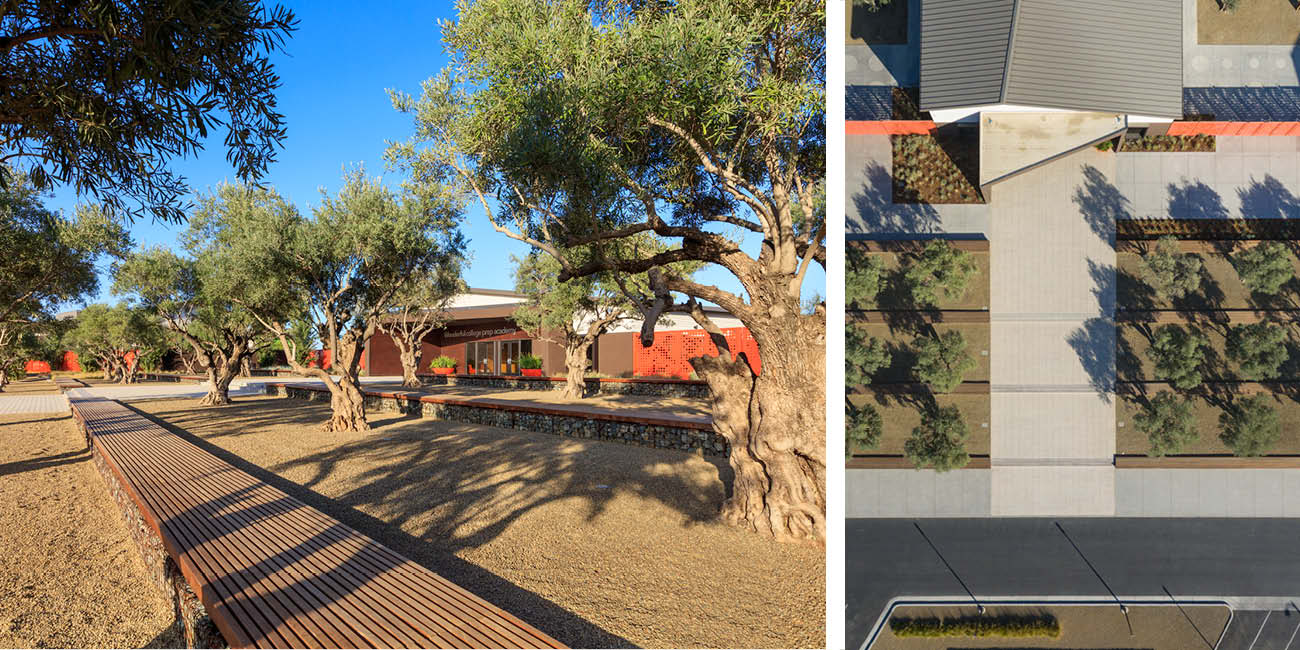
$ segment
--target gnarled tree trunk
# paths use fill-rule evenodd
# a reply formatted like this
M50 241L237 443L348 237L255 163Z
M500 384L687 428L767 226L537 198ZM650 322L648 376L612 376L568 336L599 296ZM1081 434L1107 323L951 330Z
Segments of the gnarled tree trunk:
M420 365L422 356L420 351L399 344L399 356L402 367L403 377L402 386L408 388L417 388L421 386L417 373ZM395 342L398 339L394 337Z
M236 375L234 364L226 363L207 365L206 371L209 387L208 393L200 400L200 406L209 406L222 405L232 403L229 394L229 387Z
M567 343L565 351L566 367L566 381L562 396L571 399L580 399L585 397L586 388L585 376L587 367L587 354L592 342L585 337L576 341L572 340Z
M330 421L323 425L322 430L327 431L367 431L371 428L366 419L364 397L359 388L347 374L339 375L338 383L330 382L334 385L331 391L331 405L332 413Z
M746 324L763 352L761 374L756 377L742 356L729 362L723 357L696 357L689 360L698 375L710 386L714 430L731 444L729 462L735 474L731 496L722 504L721 517L728 523L770 535L781 540L820 542L825 539L826 485L825 447L825 315L777 317L780 310L767 310L773 316Z
M0 369L0 392L3 392L4 388L9 382L9 372L5 369Z

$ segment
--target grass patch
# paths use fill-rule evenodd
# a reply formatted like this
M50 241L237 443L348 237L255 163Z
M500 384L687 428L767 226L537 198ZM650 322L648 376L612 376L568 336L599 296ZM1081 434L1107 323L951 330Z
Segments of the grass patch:
M1300 306L1300 283L1293 279L1286 284L1278 296L1253 295L1242 283L1228 256L1209 253L1192 253L1203 261L1204 277L1199 290L1174 301L1158 297L1149 284L1142 279L1142 255L1132 252L1118 252L1117 257L1118 276L1116 288L1118 308L1122 310L1182 309L1193 310L1246 309L1291 309ZM1292 266L1300 278L1300 262L1292 251Z
M1211 135L1176 136L1163 135L1149 135L1133 140L1127 140L1121 143L1121 152L1216 152L1216 137Z
M850 0L845 3L846 10L847 42L851 44L907 44L908 4L907 0L895 0L873 11L865 6L857 6Z
M990 350L990 325L986 323L938 323L924 325L920 332L909 326L901 327L885 323L869 323L854 319L851 324L864 333L884 341L891 352L893 363L889 366L878 370L874 377L875 383L894 383L919 381L912 372L915 361L915 340L921 336L938 336L950 331L959 331L966 340L968 353L978 365L964 377L964 381L989 381L989 356L981 353Z
M921 410L931 405L944 406L956 406L960 411L966 423L969 435L966 441L966 451L972 455L988 455L990 448L989 429L983 426L990 422L990 397L986 394L950 394L932 395L928 393L898 394L866 389L865 391L849 394L846 398L855 405L871 404L882 416L883 428L879 444L874 448L852 448L851 452L857 454L902 456L904 444L921 421Z
M872 309L897 310L916 309L910 302L903 287L902 272L912 253L874 252L869 254L883 261L882 287L875 304L866 307ZM957 300L951 300L941 296L936 308L942 310L987 310L990 298L989 277L990 260L988 251L971 251L970 254L976 265L976 273L972 276L963 297Z
M893 181L892 198L895 203L965 204L985 203L978 188L979 148L977 129L954 128L939 129L934 135L907 134L891 136Z
M1222 454L1231 455L1232 451L1220 439L1219 415L1223 411L1221 406L1230 394L1199 394L1191 397L1198 438L1185 446L1179 453L1187 455L1210 454ZM1136 429L1133 418L1143 407L1150 395L1125 394L1120 396L1116 407L1117 427L1116 452L1122 454L1148 454L1150 443L1146 435ZM1282 438L1269 450L1269 455L1287 455L1300 454L1300 395L1272 393L1270 406L1277 410L1281 423Z
M891 617L890 627L895 636L901 637L1054 637L1060 637L1061 629L1058 619L1050 614L1006 614L999 616L965 616L954 618L922 617L916 618Z
M1266 45L1283 45L1292 46L1300 42L1300 14L1291 0L1242 0L1236 10L1231 12L1219 11L1219 0L1197 0L1197 40L1201 44Z

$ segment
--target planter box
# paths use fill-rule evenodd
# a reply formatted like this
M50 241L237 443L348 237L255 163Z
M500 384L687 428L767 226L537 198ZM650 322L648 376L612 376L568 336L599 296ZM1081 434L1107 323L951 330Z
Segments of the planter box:
M455 367L433 367L432 370L434 374L441 375L451 375L455 373Z
M538 369L522 368L521 372L523 376L532 377L542 377L542 369Z

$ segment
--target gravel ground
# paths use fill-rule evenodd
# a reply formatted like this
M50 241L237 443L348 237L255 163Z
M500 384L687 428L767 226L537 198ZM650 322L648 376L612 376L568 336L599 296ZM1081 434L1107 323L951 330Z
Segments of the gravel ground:
M631 410L687 416L707 416L711 413L708 400L703 398L671 397L655 397L635 395L598 394L580 399L565 398L559 391L513 390L466 386L429 386L416 389L404 389L400 384L375 383L364 385L365 390L380 391L400 391L417 392L437 397L458 398L484 397L493 399L520 400L545 404L595 407L603 409Z
M199 443L537 626L572 647L824 647L825 559L822 549L778 543L716 523L715 514L723 496L727 465L684 453L463 424L375 414L366 434L321 433L316 427L327 417L327 406L271 397L245 399L226 407L198 408L192 400L149 401L130 405L196 437Z
M153 586L116 506L94 466L82 438L68 413L0 416L0 532L0 617L0 647L175 647L178 641L171 633L173 617L171 606Z

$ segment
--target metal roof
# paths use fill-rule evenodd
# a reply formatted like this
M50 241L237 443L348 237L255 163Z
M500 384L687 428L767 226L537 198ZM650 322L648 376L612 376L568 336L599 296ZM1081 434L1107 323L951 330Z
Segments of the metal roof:
M989 3L972 0L922 0L921 81L921 107L925 110L1000 104L1171 117L1182 116L1182 0L1090 0L998 0Z

